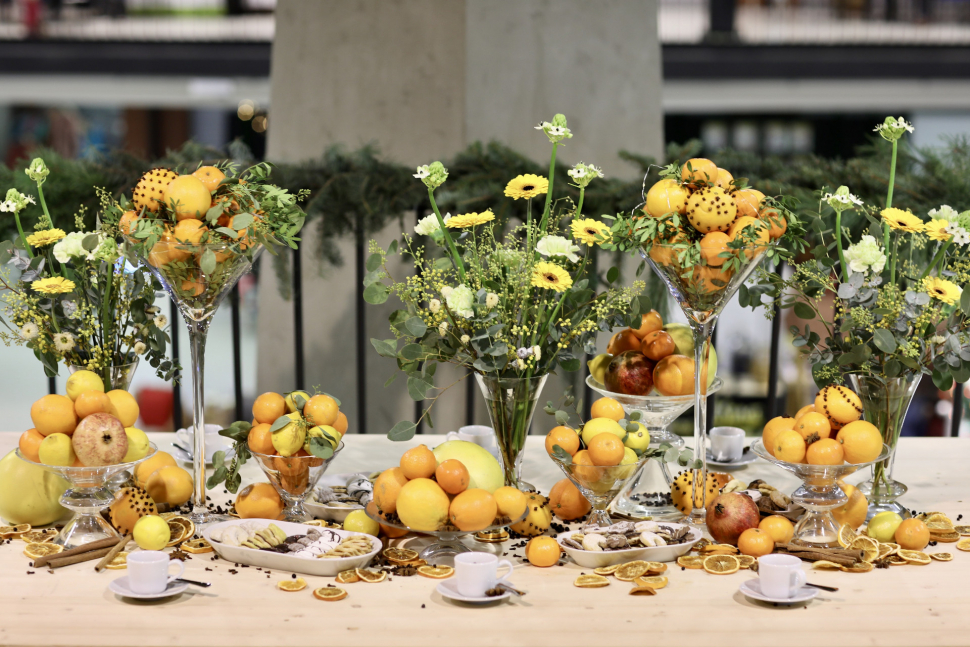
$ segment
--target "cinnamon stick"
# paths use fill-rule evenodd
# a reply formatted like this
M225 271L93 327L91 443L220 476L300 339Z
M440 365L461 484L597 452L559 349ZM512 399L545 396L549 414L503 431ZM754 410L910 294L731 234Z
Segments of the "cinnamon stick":
M104 570L108 563L117 556L132 538L132 534L130 532L118 542L101 560L95 567L96 572L100 572Z
M777 552L791 554L803 560L810 561L828 560L841 565L850 566L862 559L863 554L863 550L844 549L810 548L799 546L789 545L778 550Z
M113 548L104 548L77 554L62 558L55 556L46 563L49 568L53 569L96 559L102 557L110 552Z
M33 566L37 568L44 566L53 559L60 559L100 549L114 547L121 539L121 537L109 537L109 538L98 540L70 549L55 554L42 556L33 561Z

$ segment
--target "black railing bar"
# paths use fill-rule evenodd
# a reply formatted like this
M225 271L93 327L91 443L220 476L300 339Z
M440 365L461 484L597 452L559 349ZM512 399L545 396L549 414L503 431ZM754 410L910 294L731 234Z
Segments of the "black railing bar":
M958 437L962 418L963 408L963 394L964 384L956 383L954 387L952 402L953 406L951 416L951 420L950 437Z
M173 430L177 430L181 427L183 416L183 409L181 395L181 372L177 371L174 376L172 385L173 395L172 414L173 426ZM169 320L171 323L170 329L171 333L172 353L173 361L179 362L179 336L182 320L174 300L170 299L170 313Z
M781 314L777 301L772 307L771 334L769 352L769 367L767 397L765 408L765 422L769 421L778 415L778 386L779 364L779 348L781 333ZM779 261L775 270L779 275L783 270L783 264Z
M355 253L356 275L355 289L356 317L356 335L355 340L357 360L357 414L358 422L357 433L367 433L367 367L366 303L363 298L363 284L366 273L366 253L363 214L358 212L356 220L355 235Z
M303 390L305 386L305 372L303 310L302 272L301 253L299 248L293 250L292 259L293 263L292 278L293 300L294 332L295 372L295 390Z
M48 384L49 394L56 394L57 383L56 382L56 376L48 376Z
M465 380L466 384L466 391L465 395L466 403L466 407L465 426L475 425L475 397L476 379L473 371L469 370L467 379Z
M243 413L244 408L242 383L241 346L240 301L239 286L238 282L230 292L231 314L231 324L234 392L235 410L235 420L243 420L247 417Z

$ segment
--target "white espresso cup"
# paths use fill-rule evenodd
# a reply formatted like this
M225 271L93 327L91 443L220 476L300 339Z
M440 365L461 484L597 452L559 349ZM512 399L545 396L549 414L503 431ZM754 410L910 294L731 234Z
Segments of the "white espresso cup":
M513 564L507 560L499 561L497 557L491 553L477 552L467 552L456 555L454 559L457 591L462 595L468 597L484 597L487 590L495 587L498 583L506 580L513 570ZM507 567L508 571L499 578L497 570L501 567Z
M778 599L787 599L792 597L807 583L806 575L802 567L801 559L792 555L776 554L770 554L758 558L758 569L761 591L767 597Z
M732 462L740 460L743 453L745 434L744 430L736 427L722 426L710 428L708 435L710 441L711 453L715 461L722 462Z
M170 560L169 555L161 551L135 551L128 555L127 559L128 583L129 588L132 592L142 594L153 594L163 592L169 583L183 575L185 566L181 560ZM169 566L176 563L179 567L178 573L173 575L169 574Z
M453 431L446 434L446 440L461 440L474 443L487 450L500 461L495 432L493 428L485 425L470 425L462 427L456 432Z

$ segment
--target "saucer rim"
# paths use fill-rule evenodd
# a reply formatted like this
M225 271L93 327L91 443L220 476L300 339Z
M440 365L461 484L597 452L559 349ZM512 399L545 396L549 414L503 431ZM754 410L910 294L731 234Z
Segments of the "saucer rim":
M158 593L150 594L137 593L131 590L127 583L130 576L124 575L113 580L108 583L108 588L114 593L123 597L134 599L155 599L174 596L182 593L188 588L189 584L185 582L171 582L166 585L166 589ZM120 584L123 579L125 584Z
M815 598L819 594L819 590L812 587L803 586L799 589L799 593L790 598L772 598L763 593L760 588L760 579L757 577L752 577L742 582L739 586L739 590L748 597L761 601L779 604L795 604L808 601ZM751 585L750 582L759 582L758 588L754 589Z
M464 596L457 591L457 584L454 589L448 586L450 577L438 583L436 590L443 596L449 599L467 603L478 604L501 601L509 598L511 595L511 591L505 591L502 596L488 597L470 597ZM511 586L511 582L505 582Z

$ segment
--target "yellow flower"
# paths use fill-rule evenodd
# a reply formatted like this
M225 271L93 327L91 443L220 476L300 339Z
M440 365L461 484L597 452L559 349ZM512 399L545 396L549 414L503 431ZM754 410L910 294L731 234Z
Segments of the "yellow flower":
M567 271L555 263L549 262L539 262L534 267L532 278L532 285L536 287L551 289L557 292L562 292L572 286L572 280Z
M913 233L917 233L923 231L923 223L920 218L907 211L895 208L887 208L880 212L884 222L894 229Z
M923 279L923 289L932 297L949 305L954 305L961 295L961 289L955 284L945 279L930 276Z
M948 241L952 236L944 230L950 224L946 219L934 219L929 222L924 224L924 233L931 239L935 241Z
M604 237L609 241L609 235L610 227L604 223L588 218L574 220L571 225L573 238L587 245L594 245L597 241L597 237Z
M31 282L31 287L36 291L45 294L59 294L72 292L75 288L75 283L62 277L52 277Z
M33 247L44 247L54 243L64 238L67 234L62 230L56 228L37 232L26 237L27 243Z
M548 180L544 177L532 174L527 174L518 176L510 181L505 188L505 195L514 199L524 198L529 199L548 192Z
M447 220L446 225L449 228L466 228L480 225L493 220L495 217L491 210L479 213L471 213L454 216Z

